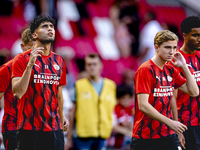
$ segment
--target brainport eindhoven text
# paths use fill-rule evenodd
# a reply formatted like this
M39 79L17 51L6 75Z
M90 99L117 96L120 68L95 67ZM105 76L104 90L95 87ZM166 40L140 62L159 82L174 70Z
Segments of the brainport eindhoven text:
M59 85L59 81L60 77L58 77L58 76L54 74L55 75L44 75L46 74L42 75L44 74L40 75L34 74L34 83L38 83L49 84L54 84Z

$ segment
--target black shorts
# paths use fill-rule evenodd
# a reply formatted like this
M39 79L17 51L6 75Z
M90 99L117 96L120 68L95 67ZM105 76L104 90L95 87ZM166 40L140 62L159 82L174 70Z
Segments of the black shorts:
M171 135L169 135L169 136L157 139L140 139L132 138L132 142L130 147L131 149L132 150L179 150L181 149L181 145L180 147L178 136L175 134Z
M21 130L17 131L17 150L64 150L64 135L62 130L49 132L37 131L36 131Z
M188 131L187 129L184 133L185 141L186 143L185 144L186 150L200 150L200 126L188 126Z
M17 149L17 142L16 135L16 131L7 131L2 133L3 137L3 139L5 150L13 150Z

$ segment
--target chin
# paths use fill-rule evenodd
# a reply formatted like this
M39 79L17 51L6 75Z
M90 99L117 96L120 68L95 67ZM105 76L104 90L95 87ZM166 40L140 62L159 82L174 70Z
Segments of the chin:
M54 42L54 39L45 39L47 40L43 40L40 42L45 43L50 43Z

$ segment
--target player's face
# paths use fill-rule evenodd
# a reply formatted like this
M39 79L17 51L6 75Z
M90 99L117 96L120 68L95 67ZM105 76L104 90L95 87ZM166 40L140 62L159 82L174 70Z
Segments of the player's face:
M37 37L38 40L43 43L50 43L54 41L55 37L55 32L54 25L50 22L45 22L41 23L39 27L38 27L36 31Z
M185 33L185 38L184 36L187 45L192 49L195 50L200 50L200 28L192 28L190 33L186 35Z
M85 61L85 68L87 72L90 77L95 77L100 75L101 74L102 64L100 60L98 59L100 58L94 57L96 58L91 58L87 57Z
M177 41L175 40L169 40L171 41L163 42L158 48L156 44L155 48L160 58L164 61L171 61L171 60L173 57L176 51L177 47Z

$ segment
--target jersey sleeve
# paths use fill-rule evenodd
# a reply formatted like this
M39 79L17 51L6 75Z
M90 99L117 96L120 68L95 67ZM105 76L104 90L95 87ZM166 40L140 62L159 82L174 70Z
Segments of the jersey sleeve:
M143 93L150 94L152 86L152 81L153 77L149 69L147 68L142 68L138 70L135 75L135 92L136 94Z
M20 54L16 56L13 61L12 66L12 75L11 76L12 78L17 77L21 77L23 74L27 66L27 63L23 55L21 54Z
M63 68L61 69L63 69L59 83L59 86L66 85L66 72L65 61L63 61Z
M10 83L11 75L11 73L8 67L6 66L2 66L0 69L0 81L1 85L0 88L0 92L6 92L7 89Z
M186 79L182 76L180 70L179 71L176 69L174 69L175 79L175 87L174 85L175 89L176 89L183 85L185 82L186 84Z

